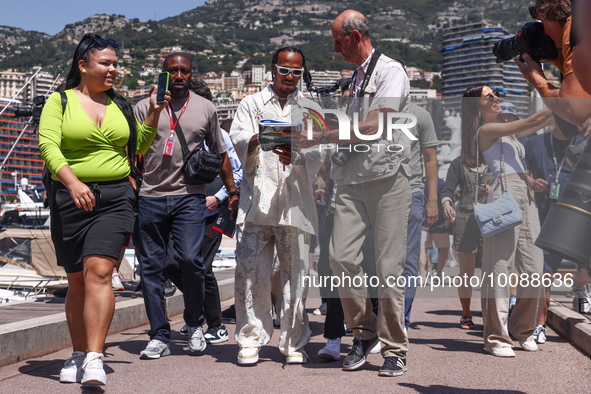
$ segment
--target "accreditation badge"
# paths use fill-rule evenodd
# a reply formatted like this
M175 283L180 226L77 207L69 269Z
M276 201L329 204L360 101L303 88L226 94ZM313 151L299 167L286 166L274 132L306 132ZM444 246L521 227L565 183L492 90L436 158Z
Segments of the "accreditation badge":
M559 198L561 186L559 183L555 182L552 182L550 186L550 193L549 198L555 200Z
M172 155L174 149L175 141L174 136L172 133L171 136L166 140L165 145L163 151L163 155L169 156L173 156Z

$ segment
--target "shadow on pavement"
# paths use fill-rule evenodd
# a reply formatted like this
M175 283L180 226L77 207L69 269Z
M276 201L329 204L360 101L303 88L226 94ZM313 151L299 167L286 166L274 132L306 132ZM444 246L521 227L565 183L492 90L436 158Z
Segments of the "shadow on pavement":
M425 386L421 386L416 384L408 383L399 383L400 386L402 386L413 389L418 393L427 393L431 394L438 393L450 393L461 394L466 393L489 394L496 394L500 393L507 394L519 394L524 393L523 391L511 390L497 390L475 389L471 388L469 389L457 387L444 386L440 385Z
M466 352L484 354L485 352L483 343L481 341L475 342L467 341L464 339L447 339L443 338L439 339L431 338L429 339L411 339L411 343L415 344L419 344L426 345L430 347L435 350L447 351L454 352Z

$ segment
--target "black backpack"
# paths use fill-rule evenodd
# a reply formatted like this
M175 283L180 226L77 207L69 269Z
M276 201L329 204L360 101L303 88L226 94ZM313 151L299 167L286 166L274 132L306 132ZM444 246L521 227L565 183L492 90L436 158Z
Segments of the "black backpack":
M51 205L52 187L53 182L51 173L44 163L42 174L42 183L46 190L46 198L44 201L44 207L46 208ZM62 108L62 117L65 111L67 104L67 96L65 92L61 91L60 92Z

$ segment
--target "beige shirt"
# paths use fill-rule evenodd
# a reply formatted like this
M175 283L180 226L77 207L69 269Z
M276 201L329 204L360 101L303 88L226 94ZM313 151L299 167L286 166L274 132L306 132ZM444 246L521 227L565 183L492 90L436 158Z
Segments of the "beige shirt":
M259 121L272 119L294 124L303 122L306 107L321 111L317 104L303 97L299 91L289 96L285 107L281 108L278 98L270 85L259 93L245 97L240 103L231 128L230 136L244 169L241 187L241 194L237 224L251 223L256 225L277 226L292 226L312 234L317 234L317 215L312 189L312 183L324 159L325 153L317 147L301 152L305 161L301 164L284 166L279 160L279 156L271 151L264 151L259 148L248 154L248 144L252 136L259 133Z
M163 154L165 144L171 133L171 123L169 113L165 108L160 114L157 134L152 144L144 156L144 167L143 182L139 192L141 197L162 197L170 195L206 194L205 185L196 185L186 184L182 170L183 160L181 144L176 133L172 157ZM219 125L216 108L210 101L192 92L191 93L186 109L182 115L181 112L186 100L174 100L169 103L177 117L182 116L178 121L181 126L190 152L198 146L203 148L204 139L211 150L223 153L227 151ZM136 116L140 123L144 121L149 108L149 97L138 102L134 110Z
M339 185L359 184L376 180L383 179L396 175L401 167L405 176L410 177L409 161L411 146L411 141L403 132L395 130L392 134L392 139L381 138L380 140L357 144L357 150L343 167L332 165L331 170L331 178ZM377 61L376 65L367 85L363 98L356 97L351 99L352 104L348 111L351 119L353 111L359 113L360 120L363 120L369 111L390 108L394 112L408 113L410 84L407 74L400 63L382 54ZM364 77L370 62L370 56L359 69L358 74ZM394 121L394 123L410 123L409 118L401 117ZM402 151L398 151L397 145L403 146ZM356 80L363 81L363 79L356 76Z

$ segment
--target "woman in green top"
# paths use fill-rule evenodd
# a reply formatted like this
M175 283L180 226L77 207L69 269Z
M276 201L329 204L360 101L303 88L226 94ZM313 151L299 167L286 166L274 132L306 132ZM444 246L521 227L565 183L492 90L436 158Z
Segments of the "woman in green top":
M156 104L155 91L151 98L151 107L143 125L139 125L128 102L113 90L113 86L117 73L116 40L106 40L95 34L85 34L76 49L65 86L66 102L64 108L59 92L51 95L42 113L39 131L40 152L52 174L53 183L50 201L52 225L51 230L58 262L66 270L69 288L66 299L66 313L74 351L61 370L60 381L66 383L80 382L90 384L105 385L106 379L102 359L103 346L113 316L115 300L111 285L111 274L127 238L133 229L136 204L135 195L128 178L136 152L142 153L147 150L155 136L160 112L168 102Z

